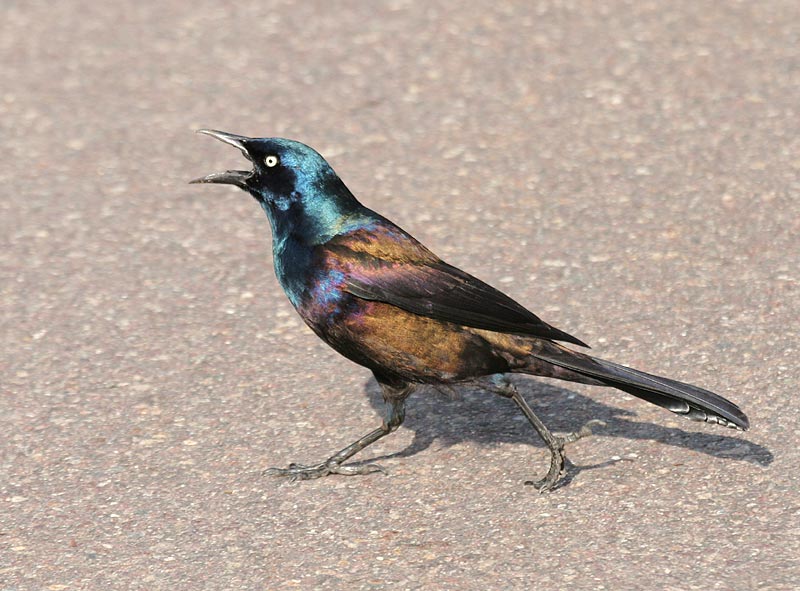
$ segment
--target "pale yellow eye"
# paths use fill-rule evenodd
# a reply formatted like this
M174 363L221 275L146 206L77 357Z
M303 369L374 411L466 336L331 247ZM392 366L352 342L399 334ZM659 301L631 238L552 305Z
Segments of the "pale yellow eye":
M277 156L275 155L269 155L265 157L264 162L266 166L271 168L277 165L279 161Z

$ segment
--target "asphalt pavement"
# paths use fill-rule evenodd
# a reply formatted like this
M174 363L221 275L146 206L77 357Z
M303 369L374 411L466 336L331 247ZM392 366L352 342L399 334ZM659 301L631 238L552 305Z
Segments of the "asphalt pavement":
M798 421L800 270L800 7L797 2L412 2L175 2L103 3L6 0L0 8L0 473L0 590L525 589L795 589L800 587L800 426ZM595 417L608 423L598 434L567 448L571 463L564 487L544 496L523 483L545 474L548 453L510 401L467 387L455 397L426 390L409 399L405 426L361 455L380 462L388 473L293 483L261 475L264 468L322 459L378 425L379 390L369 372L328 350L297 318L273 276L268 223L252 199L237 189L188 185L190 178L245 164L236 150L192 133L203 126L251 136L288 136L318 148L363 203L391 218L447 260L507 292L549 322L591 344L597 356L706 387L739 403L752 419L748 433L690 422L619 392L540 379L514 378L518 387L553 430L568 431Z

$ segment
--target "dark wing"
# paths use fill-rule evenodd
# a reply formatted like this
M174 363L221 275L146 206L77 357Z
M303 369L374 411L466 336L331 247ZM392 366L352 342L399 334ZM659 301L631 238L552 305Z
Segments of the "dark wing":
M408 234L390 222L381 219L381 223L357 229L335 237L325 245L325 250L338 259L336 265L346 270L343 289L353 295L368 300L385 302L416 314L475 328L507 333L526 335L571 343L587 347L582 341L544 322L531 312L498 290L461 270L444 262Z

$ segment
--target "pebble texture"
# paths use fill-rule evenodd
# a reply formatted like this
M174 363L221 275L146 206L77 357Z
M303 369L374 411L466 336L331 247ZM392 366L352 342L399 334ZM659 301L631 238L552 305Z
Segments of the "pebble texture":
M548 1L487 3L314 1L90 3L4 0L0 25L0 446L0 590L523 589L796 589L800 575L800 441L798 420L800 273L800 8L796 0L753 2ZM363 455L380 460L390 474L292 483L260 476L264 467L321 459L377 425L378 388L368 372L338 357L299 322L273 277L267 221L249 197L231 188L187 186L191 178L244 163L233 149L191 132L199 127L296 138L319 148L361 200L399 223L449 261L496 285L557 326L592 344L597 355L707 387L735 400L751 415L748 434L689 422L615 391L522 378L516 384L555 430L569 430L594 417L609 423L600 434L571 446L568 485L546 496L522 485L546 470L547 452L509 401L468 389L456 400L428 391L411 398L405 427Z

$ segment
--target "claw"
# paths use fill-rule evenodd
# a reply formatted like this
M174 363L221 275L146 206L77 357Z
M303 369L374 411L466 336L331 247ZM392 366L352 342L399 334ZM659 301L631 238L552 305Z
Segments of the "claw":
M566 445L575 442L582 438L593 434L592 428L607 425L604 421L595 419L587 422L578 430L563 436L553 436L553 443L556 448L551 448L551 460L550 467L546 476L542 479L535 482L526 480L525 485L529 485L533 486L541 493L549 492L555 488L560 478L565 472L566 455L564 449Z
M551 460L550 467L546 476L538 481L527 481L523 484L535 487L539 493L545 493L553 490L561 477L565 472L565 466L566 458L562 444L560 448L551 452Z

